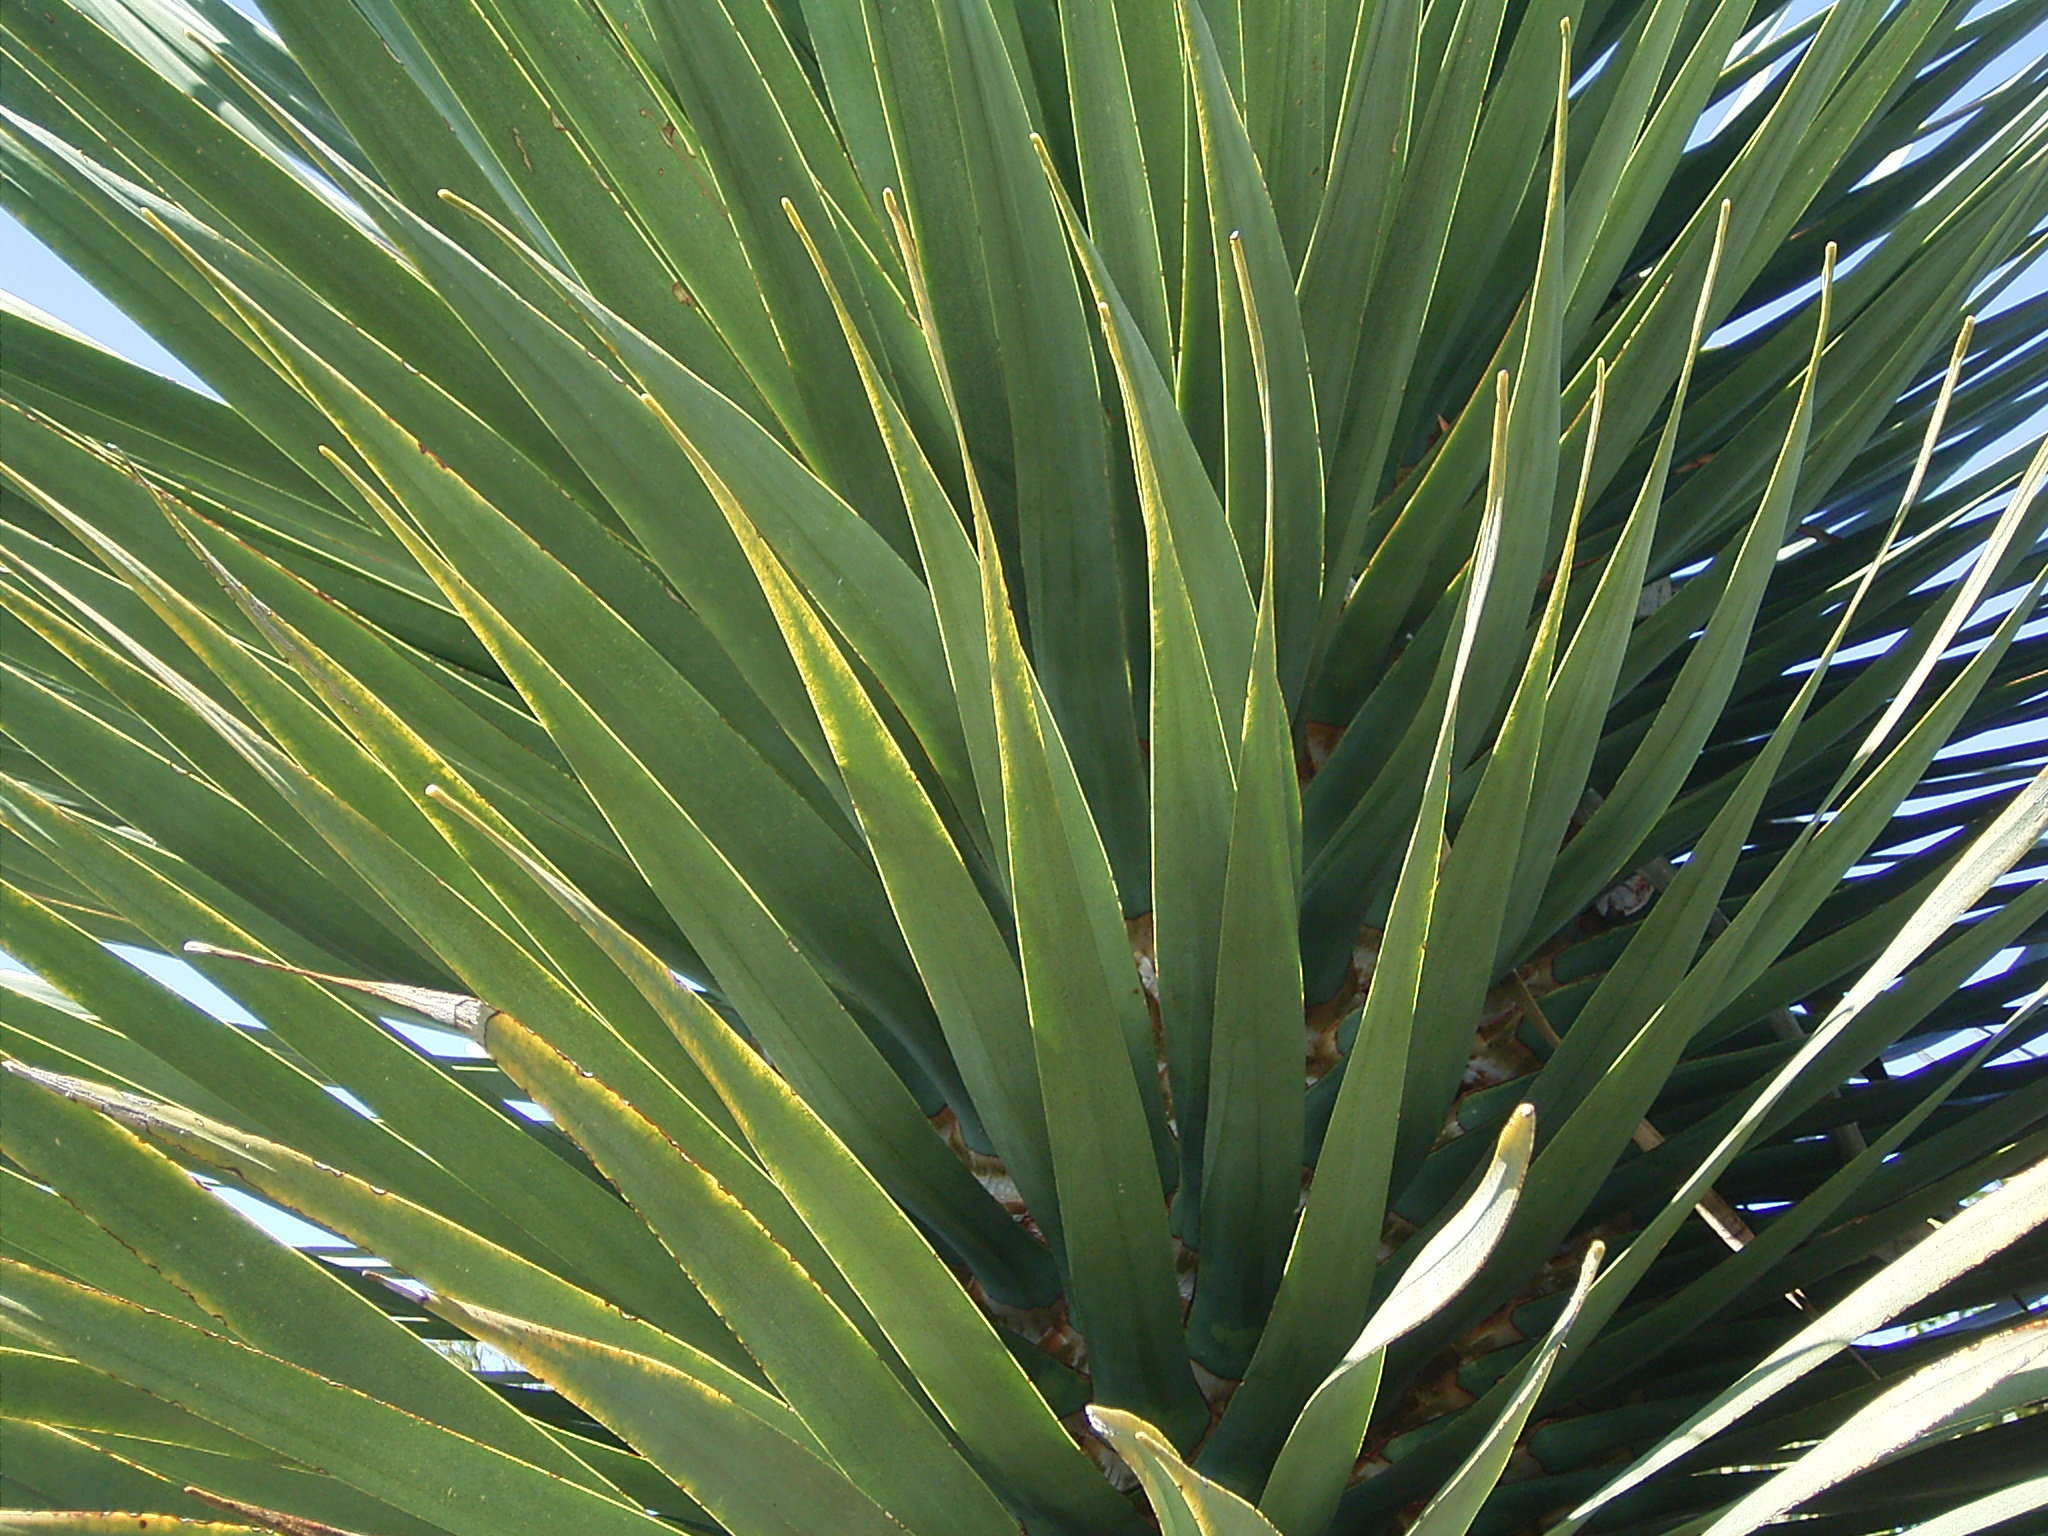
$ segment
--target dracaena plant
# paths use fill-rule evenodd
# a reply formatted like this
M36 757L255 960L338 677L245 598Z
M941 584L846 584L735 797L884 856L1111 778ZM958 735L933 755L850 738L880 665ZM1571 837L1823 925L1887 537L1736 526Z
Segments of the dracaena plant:
M2024 441L2048 375L2048 296L2026 296L2048 209L2048 61L2033 0L553 0L269 0L262 25L218 0L23 0L4 17L6 206L204 380L172 383L11 302L4 327L5 882L1 1284L5 1532L279 1531L386 1536L1015 1536L1634 1533L2017 1531L2045 1504L2041 1221L2048 1213L2042 838L2047 454ZM158 982L180 950L214 990Z

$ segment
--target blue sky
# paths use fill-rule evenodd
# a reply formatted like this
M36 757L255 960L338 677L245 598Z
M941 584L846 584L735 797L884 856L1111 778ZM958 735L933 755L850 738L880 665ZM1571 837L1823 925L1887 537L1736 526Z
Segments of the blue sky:
M0 271L5 271L4 289L116 352L197 388L199 381L167 351L25 229L13 216L0 212Z

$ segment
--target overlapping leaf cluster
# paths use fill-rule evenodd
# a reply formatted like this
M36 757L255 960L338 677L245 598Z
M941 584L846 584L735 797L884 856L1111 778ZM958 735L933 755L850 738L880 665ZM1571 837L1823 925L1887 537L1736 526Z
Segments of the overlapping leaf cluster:
M1066 0L272 0L268 31L219 0L65 0L6 12L6 206L205 380L187 390L10 303L4 330L5 929L1 1315L7 1531L647 1532L664 1524L753 1536L1248 1536L1587 1529L1740 1535L1797 1509L1813 1532L2014 1530L2042 1505L2040 1261L2048 1198L2042 873L2046 451L2013 443L2040 403L2048 297L2008 298L2048 220L2048 69L2031 0ZM180 951L239 1008L223 1024L107 947ZM279 1207L325 1236L282 1245Z

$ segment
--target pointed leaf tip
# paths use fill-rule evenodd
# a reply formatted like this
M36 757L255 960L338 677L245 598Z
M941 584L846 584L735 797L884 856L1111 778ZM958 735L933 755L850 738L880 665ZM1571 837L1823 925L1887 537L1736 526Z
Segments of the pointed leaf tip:
M1243 1498L1188 1466L1154 1424L1124 1410L1091 1406L1085 1411L1089 1424L1138 1477L1158 1519L1161 1536L1281 1536L1275 1526Z
M472 996L393 982L384 982L333 975L195 940L183 944L184 953L248 964L359 992L408 1009L479 1041L491 1017L500 1011ZM445 793L437 794L440 786L429 786L427 792L445 800Z

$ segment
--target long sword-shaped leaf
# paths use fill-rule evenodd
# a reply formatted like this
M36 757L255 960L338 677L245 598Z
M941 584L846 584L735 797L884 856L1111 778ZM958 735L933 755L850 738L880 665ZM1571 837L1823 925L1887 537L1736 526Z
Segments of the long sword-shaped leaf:
M465 782L480 788L509 825L561 863L664 948L685 949L594 806L567 774L484 728L482 719L449 707L449 695L369 628L250 548L204 523L180 524L280 657L293 665L342 723L404 783ZM692 1082L662 1030L648 1030L630 1007L616 1009L589 965L578 965L575 937L538 919L481 863L484 878L545 953L548 962L591 997L614 1026L679 1085ZM426 812L448 838L450 829L428 804ZM679 952L678 963L687 969L697 957Z
M536 419L514 405L507 416L502 380L441 300L417 275L396 262L277 151L259 147L125 47L93 20L73 13L65 24L52 13L26 12L8 18L8 31L91 101L121 106L105 118L112 131L141 148L146 161L203 216L210 215L289 266L342 312L425 369L457 383L457 391L515 431L538 427Z
M6 1015L0 1026L6 1052L25 1061L56 1070L76 1070L91 1064L95 1070L124 1086L197 1104L213 1115L235 1119L233 1107L90 1015L28 972L0 973L0 987L6 988Z
M262 1352L9 1260L0 1260L0 1329L36 1344L64 1351L309 1465L332 1467L344 1481L458 1536L486 1536L523 1522L545 1521L600 1536L649 1536L665 1527L637 1509L566 1482L524 1462Z
M1572 1513L1578 1523L1741 1418L1860 1337L1882 1326L1903 1309L2005 1248L2048 1219L2048 1164L2037 1164L1971 1205L1925 1238L1905 1257L1884 1268L1779 1347L1722 1394Z
M506 372L544 414L567 422L561 436L639 545L717 640L718 658L747 683L728 708L765 711L799 748L815 750L815 734L801 717L798 692L785 657L771 644L772 625L709 495L658 424L632 408L633 394L604 362L475 258L410 215L397 212L409 252L481 336L487 337ZM752 428L752 420L577 283L471 204L456 204L538 282L561 292L613 346L653 358ZM708 690L727 680L709 665L692 668L693 679Z
M1940 933L1972 906L1987 888L2031 848L2048 824L2048 770L2038 776L1979 834L1884 950L1796 1053L1744 1108L1738 1120L1679 1192L1677 1203L1692 1200L1717 1176L1805 1071ZM1602 1282L1591 1303L1596 1318L1610 1315L1683 1215L1667 1206ZM1899 1272L1884 1271L1836 1308L1836 1312L1924 1294L1910 1289L1926 1271L1910 1265ZM1993 1242L1992 1252L2040 1220L2039 1181L2032 1173L2001 1190L1998 1210L2009 1223L2017 1189L2033 1204L2021 1224ZM1783 1385L1783 1354L1775 1354L1678 1435L1689 1435L1762 1379ZM1972 1205L1969 1224L1957 1230L1957 1242L1927 1256L1935 1267L1971 1251L1961 1240L1964 1232L1975 1232L1989 1218ZM1658 1466L1678 1453L1673 1444L1687 1443L1674 1436L1650 1458Z
M915 434L903 408L889 390L844 301L818 257L818 262L892 460L915 539L940 638L972 785L955 789L955 810L969 821L968 835L983 856L1001 870L1007 844L989 830L1001 822L1000 776L981 612L978 568L953 498ZM892 196L884 200L899 237L921 324L929 328L928 291L915 249ZM949 414L955 410L951 380L936 352L932 359ZM970 462L962 469L970 502L981 499L980 478ZM955 450L966 457L965 439L956 418ZM810 243L808 234L799 221L798 232Z
M1002 765L1018 942L1062 1216L1073 1305L1090 1342L1099 1399L1125 1403L1188 1437L1207 1416L1187 1363L1162 1189L1146 1117L1146 1098L1156 1099L1149 1036L1134 963L1123 935L1107 859L1078 794L1061 794L1059 780L1071 776L1062 740L1023 653L992 546L984 533L984 599Z
M1358 1455L1376 1396L1386 1347L1448 1304L1483 1267L1509 1223L1534 1146L1534 1114L1524 1104L1508 1119L1481 1182L1458 1212L1422 1245L1343 1360L1304 1405L1267 1482L1260 1507L1287 1536L1315 1536L1327 1527Z
M1298 906L1298 807L1292 742L1278 666L1276 597L1270 574L1265 586L1236 761L1236 791L1218 919L1213 1021L1211 1026L1207 1141L1204 1146L1199 1273L1188 1325L1191 1352L1219 1376L1240 1377L1256 1346L1285 1267L1300 1198L1303 1101L1300 1079L1301 970L1295 940Z
M0 1536L146 1536L245 1536L265 1528L245 1524L186 1519L168 1515L137 1515L8 1509L0 1512ZM322 1527L311 1522L301 1522L296 1532L288 1525L272 1525L269 1529L305 1536L323 1536ZM349 1536L334 1526L325 1530Z
M272 1458L265 1448L70 1359L37 1351L6 1348L0 1351L0 1379L6 1383L5 1417L75 1431L129 1434L261 1460Z
M1359 349L1350 344L1365 314L1399 194L1416 94L1415 66L1420 7L1415 0L1373 0L1358 17L1344 57L1341 102L1329 155L1325 192L1300 270L1299 306L1319 403L1333 424L1341 419Z
M1851 1161L1732 1256L1621 1328L1611 1329L1585 1358L1583 1368L1590 1378L1615 1365L1634 1373L1654 1363L1731 1305L1833 1217L1882 1166L1993 1056L2048 1000L2048 994L2036 993L1980 1044L1964 1054L1960 1063ZM1943 954L1917 969L1901 990L1908 990L1931 971L1939 981ZM2048 886L2037 903L2014 903L2023 919L2038 915L2036 908L2048 908ZM1973 953L1963 974L1977 970L1981 962ZM2003 946L1994 930L1990 954Z
M272 773L291 799L347 857L381 863L386 887L401 893L411 921L435 933L445 949L467 956L472 984L512 1001L579 1038L585 1051L623 1079L636 1084L645 1102L666 1104L677 1097L672 1087L613 1036L610 1030L520 950L495 896L474 905L435 876L450 867L445 841L421 837L409 814L391 817L410 837L392 837L390 824L374 827L349 802L396 807L388 775L368 773L336 748L328 722L307 712L308 706L186 607L179 607L159 583L152 594L168 617L263 709L322 771L316 776L295 763L287 765L265 742L234 740ZM426 1068L396 1041L374 1029L369 1037L418 1073ZM476 896L475 871L463 863L458 878ZM274 619L270 621L273 635L288 635Z
M1133 1517L1081 1455L980 1312L905 1215L805 1098L801 1098L697 994L682 987L656 957L554 874L528 862L529 871L606 949L665 1018L721 1093L763 1161L860 1294L926 1393L966 1445L1017 1503L1086 1528L1133 1529Z
M6 1202L6 1232L0 1235L0 1248L6 1255L185 1321L204 1326L209 1316L192 1300L61 1197L18 1172L8 1170L0 1183L0 1196Z
M1174 1099L1182 1181L1177 1193L1176 1232L1198 1244L1218 932L1234 784L1230 733L1242 718L1254 619L1243 567L1227 518L1161 372L1059 183L1057 172L1041 144L1041 156L1094 293L1108 349L1122 390L1145 529L1151 602L1149 742L1152 822L1152 948L1165 1052Z
M1117 872L1132 898L1146 887L1141 766L1127 670L1099 665L1123 643L1121 562L1136 553L1118 550L1099 382L1085 314L1056 211L1029 141L1031 122L987 0L943 0L935 5L976 211L995 236L981 243L1014 438L1040 447L1016 456L1019 572L1036 668Z
M1779 550L1810 433L1821 353L1827 338L1827 291L1834 261L1830 252L1823 276L1822 298L1811 358L1764 498L1738 546L1723 555L1730 567L1727 586L1650 736L1646 738L1594 816L1559 856L1533 926L1546 932L1584 903L1634 850L1632 844L1648 829L1642 820L1651 807L1669 803L1725 700Z
M1904 1536L1974 1536L1980 1532L1994 1529L2048 1507L2048 1474L2030 1478L1970 1501L1944 1514L1909 1528Z
M1705 330L1730 209L1724 203L1694 315L1691 336L1668 417L1640 491L1557 670L1545 709L1545 736L1502 926L1500 961L1524 942L1531 917L1571 815L1579 804L1635 611L1693 370Z
M320 1163L281 1143L237 1131L178 1106L162 1104L51 1074L28 1074L48 1089L90 1106L148 1139L249 1186L275 1202L381 1256L438 1296L512 1314L651 1358L700 1380L801 1442L815 1446L815 1440L792 1411L753 1379L759 1371L749 1357L730 1349L750 1376L578 1287L430 1211Z
M242 975L222 978L252 1006L278 1020L272 1030L295 1051L363 1085L390 1108L391 1120L370 1120L352 1112L340 1125L346 1140L316 1147L327 1160L384 1184L539 1261L564 1264L586 1284L620 1284L636 1292L636 1308L701 1330L717 1328L701 1302L678 1293L638 1226L572 1167L519 1131L496 1103L473 1096L372 1019L342 1004L313 981L268 969L260 973L241 966ZM152 870L124 861L113 840L89 838L85 826L50 807L38 819L52 846L119 892L153 941L169 951L199 932L232 946L259 946L248 934ZM149 1004L138 999L107 1002L105 1016L149 1036ZM245 1122L277 1134L303 1135L293 1122L262 1111ZM230 1048L238 1031L216 1026L186 1047ZM591 1262L595 1253L610 1255L603 1266ZM392 1157L402 1149L412 1169Z
M1413 1529L1423 1536L1466 1536L1516 1449L1524 1426L1537 1404L1578 1317L1606 1248L1597 1238L1588 1245L1573 1288L1562 1311L1520 1374L1516 1389L1473 1452L1418 1515Z
M116 957L61 914L9 884L0 884L0 911L7 915L7 951L86 1010L115 1024L139 1044L197 1080L208 1083L245 1118L244 1125L295 1134L315 1153L345 1166L353 1164L395 1188L432 1188L439 1182L420 1170L417 1154L322 1091L319 1081L242 1031L224 1026Z
M919 1208L964 1246L993 1283L1032 1300L1044 1295L1043 1256L978 1187L924 1121L903 1083L757 895L631 752L503 618L421 547L421 553L458 594L480 629L521 678L543 718L556 723L585 765L609 784L617 815L649 853L646 868L667 903L671 903L778 1062L832 1113L838 1125Z
M896 699L945 777L964 784L957 724L945 690L940 652L915 575L881 535L742 409L695 375L492 220L485 223L585 314L636 381L659 427L633 420L601 431L633 433L664 428L701 472L709 503L692 514L717 523L717 502L738 500ZM799 742L811 740L815 729L780 681L789 671L788 657L768 640L768 617L723 528L694 528L685 541L674 537L685 525L663 495L644 506L639 534L684 595L718 625L728 647ZM668 454L651 446L643 476ZM843 288L835 284L826 295L838 300ZM810 238L807 228L792 232L800 241ZM717 555L716 566L699 551Z
M774 556L735 507L736 526L780 621L829 738L908 943L926 981L980 1119L1056 1255L1062 1251L1061 1226L1021 974L982 893L848 660Z
M1467 0L1454 24L1462 42L1429 86L1426 105L1419 99L1425 87L1419 76L1413 137L1391 227L1410 231L1403 257L1378 264L1367 308L1381 318L1360 350L1350 400L1324 400L1326 428L1337 445L1328 476L1330 503L1325 529L1324 618L1326 629L1349 594L1349 583L1364 561L1370 508L1380 493L1406 378L1444 252L1458 187L1471 146L1491 47L1484 44L1498 35L1504 9L1494 0Z
M1666 1081L1682 1045L1727 992L1754 977L1872 840L1990 672L2047 578L2038 577L2031 590L1889 758L1817 832L1804 832L1688 976L1614 1057L1543 1155L1561 1169L1586 1165L1589 1137L1605 1136L1614 1144L1627 1116L1648 1109L1655 1084ZM1723 1166L1755 1132L1757 1120L1882 990L2023 853L2025 832L2048 814L2037 782L2027 787L1971 846L1902 928L1886 951L1751 1105L1712 1157ZM1602 1320L1671 1234L1675 1214L1667 1208L1612 1266L1589 1306ZM1675 887L1697 871L1717 885L1729 863L1729 845L1753 817L1759 785L1746 785L1744 798L1730 801ZM1536 1231L1558 1231L1561 1210L1585 1206L1568 1178L1537 1182L1538 1197L1524 1206L1504 1251L1530 1252ZM1840 638L1840 628L1751 773L1762 779L1776 761ZM1695 1178L1694 1202L1706 1186Z
M894 1536L905 1528L862 1492L838 1467L702 1384L654 1360L482 1309L446 1302L447 1310L480 1338L521 1363L624 1438L644 1448L650 1460L707 1508L733 1536L803 1536L822 1529L843 1530L854 1536Z
M684 739L673 732L648 733L644 696L629 706L624 699L642 688L673 686L684 689L674 702L689 709L687 686L672 672L645 669L652 656L638 649L639 641L545 552L504 525L486 522L481 528L460 509L480 510L485 506L462 480L403 442L394 425L344 381L300 350L295 355L305 377L325 390L384 474L395 480L405 498L420 511L434 511L435 537L466 555L465 571L494 572L494 579L508 576L525 561L540 561L514 580L524 591L529 631L536 614L550 610L566 620L566 606L581 609L587 622L626 646L638 661L629 664L639 688L629 687L616 655L610 664L577 674L573 689L536 657L523 668L522 683L531 690L545 689L558 702L543 714L561 723L564 708L578 728L561 727L588 749L624 750L613 732L622 730L634 737L633 748L662 763ZM820 899L837 908L850 899L859 904L864 887L876 901L885 901L871 870L833 844L833 832L812 822L824 841L805 857L806 876L799 881L795 864L772 860L761 866L754 877L780 884L796 881L812 894L798 899L799 907ZM934 1023L926 1036L923 999L905 954L895 981L881 984L896 993L893 1020L939 1052L927 1061L942 1079L951 1075ZM870 940L879 940L884 952L895 947L893 928L885 915L881 927L835 922L816 928L815 939L832 949L850 940L859 948L867 945L855 936L860 927L868 926ZM525 655L528 640L497 628L503 621L486 615L473 591L459 598L475 625L495 630L492 643ZM762 802L751 797L747 813L724 828L729 837L747 842L762 831ZM961 1170L942 1171L935 1152L926 1157L925 1177L954 1183L953 1203L973 1205ZM419 536L373 491L358 481L358 488L382 514L388 513L401 537L415 542ZM417 556L435 567L444 587L466 588L468 582L440 564L441 557L418 549ZM563 649L550 645L550 657L572 663L580 654L590 659L588 627L583 640ZM675 771L672 764L664 777L669 784L690 783L695 791L708 787L704 774ZM666 830L675 818L670 816L626 816L624 825ZM841 865L840 875L820 882L807 861L812 855ZM530 605L534 581L560 583L555 601ZM636 781L601 772L583 775L586 783L616 783L621 793L636 786ZM879 969L856 965L872 980L899 968L878 954ZM730 758L715 752L701 766L717 763L746 770L747 757ZM594 706L583 698L586 693L602 707L602 719L583 724ZM707 730L722 734L724 726L706 714ZM282 333L276 333L279 345L292 345ZM712 769L712 780L722 777L723 769ZM261 318L250 308L252 322ZM797 809L785 799L784 808Z
M1274 596L1279 676L1287 700L1301 697L1324 576L1322 562L1309 553L1322 540L1324 483L1317 405L1288 255L1245 126L1225 81L1206 13L1198 3L1178 6L1196 108L1207 185L1223 342L1224 424L1224 493L1226 508L1247 571L1265 557L1278 563L1269 578Z
M1125 296L1146 344L1160 368L1171 366L1172 340L1162 239L1166 237L1151 190L1145 130L1160 107L1151 101L1142 115L1133 97L1143 88L1158 89L1160 81L1143 79L1145 34L1156 29L1164 8L1112 3L1076 9L1062 16L1062 35L1074 115L1075 145L1089 229L1117 292ZM1178 228L1169 203L1164 211L1176 245Z
M1571 80L1571 33L1566 22L1558 46L1548 185L1535 279L1524 311L1522 348L1514 368L1502 485L1496 493L1504 505L1499 564L1461 694L1462 731L1481 740L1493 725L1522 667L1528 615L1552 548L1563 543L1560 514L1569 514L1569 505L1558 496L1560 416L1557 384L1561 360L1561 313L1564 285L1562 207L1568 152L1568 93ZM1354 600L1371 601L1363 591Z
M1120 386L1141 508L1147 521L1148 541L1170 536L1184 564L1205 577L1189 585L1189 598L1207 655L1222 717L1233 721L1240 717L1243 666L1235 658L1248 657L1255 620L1252 582L1220 500L1196 444L1174 401L1172 372L1148 357L1139 330L1098 250L1060 188L1056 170L1041 145L1041 157L1067 222L1069 235L1094 294L1104 336Z
M816 907L820 921L807 935L815 949L847 950L849 986L880 986L897 1026L916 1034L922 1003L909 964L889 933L884 898L870 866L843 843L844 834L732 733L716 710L679 675L659 665L638 636L542 547L495 521L470 486L423 454L347 382L301 352L303 376L348 423L348 432L456 566L501 612L508 603L522 614L522 632L615 732L621 734L673 792L686 793L730 852L790 835L813 844L801 855L791 846L754 864L749 876L776 893L777 909L787 915ZM656 692L665 697L663 711L696 716L702 732L650 731L649 698ZM548 636L543 613L569 623L571 613L582 639L564 646ZM824 920L824 907L841 912L865 904L871 908L868 920ZM736 798L734 773L753 784ZM675 757L680 748L693 760L687 766ZM797 878L800 867L820 878Z
M1135 1414L1112 1408L1090 1408L1089 1423L1137 1475L1151 1503L1163 1536L1274 1536L1274 1526L1241 1497L1187 1466L1158 1430Z
M685 1155L632 1107L507 1015L497 1014L482 1029L486 1048L584 1148L664 1241L849 1480L916 1532L1003 1532L1012 1522L879 1354L731 1191Z
M2038 1394L2040 1372L2048 1366L2048 1319L2019 1325L1961 1349L1907 1376L1851 1415L1790 1466L1750 1492L1706 1528L1706 1536L1746 1536L1884 1458L1909 1449L1915 1441L1991 1397L2016 1378L2036 1378L1997 1407L2018 1407Z
M723 202L715 195L676 196L673 182L689 179L694 135L670 121L670 111L584 11L572 15L519 0L490 0L442 8L397 0L394 7L422 36L440 36L463 55L461 71L450 75L457 92L474 92L495 118L523 117L525 159L558 157L546 170L554 185L586 192L594 167L601 167L610 192L693 300L795 437L806 438L815 430ZM532 149L525 141L549 135L567 149Z
M446 1359L422 1347L379 1310L338 1283L307 1257L278 1243L201 1189L168 1159L123 1128L69 1100L60 1087L12 1063L0 1086L6 1105L5 1150L26 1169L57 1184L94 1220L188 1293L229 1331L254 1346L291 1351L306 1367L608 1495L614 1491L519 1414ZM310 1328L318 1343L305 1349L298 1331Z
M1552 588L1506 714L1445 862L1431 921L1431 949L1417 996L1414 1037L1410 1043L1398 1164L1415 1166L1451 1103L1470 1048L1469 1020L1481 1013L1494 973L1489 957L1497 951L1510 890L1499 878L1498 849L1514 845L1525 833L1528 808L1541 762L1555 654L1566 605L1603 393L1597 389L1591 408L1595 419L1581 471L1580 490L1552 571Z
M660 0L644 8L707 170L718 181L744 263L735 263L742 286L766 312L805 406L807 456L829 483L907 546L907 535L875 424L861 401L856 371L832 317L831 303L780 206L791 199L809 216L844 270L856 256L855 241L841 245L838 231L826 222L823 178L831 178L846 214L864 218L870 238L880 235L874 209L852 193L848 163L766 6L724 6ZM861 305L867 324L888 323L892 307L897 330L906 328L902 311L887 292L877 292L878 306ZM786 88L780 103L767 91L756 57L771 67L782 65ZM734 26L733 13L750 17L758 40L751 48ZM797 125L806 130L807 146L797 143Z
M1444 702L1374 976L1318 1164L1316 1178L1295 1233L1277 1298L1246 1376L1201 1457L1204 1467L1254 1490L1291 1436L1288 1429L1366 1325L1399 1124L1398 1112L1441 863L1455 729L1455 700L1498 548L1498 508L1485 523L1463 599L1462 619L1443 658L1439 698ZM1353 1380L1368 1415L1380 1365L1377 1355ZM1504 447L1506 400L1496 413L1496 448Z

